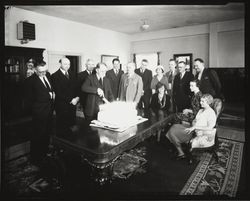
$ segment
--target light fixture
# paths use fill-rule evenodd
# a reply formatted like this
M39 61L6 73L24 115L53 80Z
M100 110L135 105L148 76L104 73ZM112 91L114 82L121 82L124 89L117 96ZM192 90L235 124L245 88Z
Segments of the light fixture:
M148 29L149 28L149 24L145 21L147 20L145 19L142 20L143 23L140 27L141 31L144 31Z

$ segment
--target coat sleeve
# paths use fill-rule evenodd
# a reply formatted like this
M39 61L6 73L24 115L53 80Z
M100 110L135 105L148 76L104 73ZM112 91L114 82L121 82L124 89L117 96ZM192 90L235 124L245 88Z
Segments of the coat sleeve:
M107 97L110 102L114 101L114 97L112 92L110 82L108 78L107 80L107 91L108 97Z
M61 81L60 77L58 77L58 74L54 73L56 74L52 74L51 78L52 86L56 94L56 99L67 102L69 103L72 99L66 92Z
M119 101L120 100L122 100L123 88L124 83L123 85L124 82L124 74L122 74L119 85L118 94Z
M83 84L81 88L83 92L94 94L97 94L97 88L98 88L97 86L93 86L91 81L92 81L90 76L88 77L87 78Z
M171 104L170 100L170 96L168 95L166 95L166 103L165 107L167 111L169 111Z
M143 87L143 85L142 78L139 76L138 76L137 91L135 99L136 104L137 102L138 104L142 95Z
M153 77L152 76L152 72L153 71L149 70L148 77L148 90L149 88L151 93L151 87L152 79Z
M153 77L151 81L151 85L150 88L152 89L156 89L156 87L155 78Z
M221 92L221 84L219 78L217 74L214 70L210 70L212 71L209 71L209 75L210 75L211 82L213 86L217 96L219 96Z

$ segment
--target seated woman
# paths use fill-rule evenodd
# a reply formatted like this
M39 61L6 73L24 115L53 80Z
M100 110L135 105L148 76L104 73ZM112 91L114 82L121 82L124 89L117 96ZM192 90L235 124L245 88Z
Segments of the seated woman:
M163 111L169 111L170 105L170 97L167 93L166 95L166 87L163 83L159 82L156 85L156 90L157 92L152 96L150 106L152 112L156 114L163 114Z
M168 78L164 75L164 70L163 66L159 65L156 68L156 74L152 79L151 84L152 94L155 94L157 90L156 87L157 83L160 82L165 85L165 86L167 90L164 92L167 93L167 91L169 88Z
M195 80L190 81L190 89L192 93L193 91L193 95L191 99L191 108L189 109L184 109L182 113L177 113L176 115L178 120L180 121L189 122L191 124L196 115L200 109L201 108L200 101L202 94L199 88L200 86L200 81L197 79L193 79Z
M166 136L170 141L176 148L178 152L177 157L175 158L180 159L185 158L185 155L182 149L181 144L181 143L185 143L191 141L193 130L196 134L198 136L194 138L192 143L192 147L196 146L201 146L205 147L207 143L208 144L211 143L215 133L213 129L216 124L216 116L215 111L209 106L211 105L213 101L213 97L209 94L204 94L201 98L200 102L202 109L199 110L195 118L192 123L192 126L191 126L184 124L174 124L167 133Z

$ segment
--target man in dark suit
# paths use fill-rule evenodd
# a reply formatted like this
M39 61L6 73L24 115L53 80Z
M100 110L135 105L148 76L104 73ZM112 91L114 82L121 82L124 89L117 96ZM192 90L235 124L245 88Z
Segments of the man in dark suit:
M179 73L175 76L174 80L173 89L173 98L176 104L177 110L177 112L181 112L184 110L182 109L190 108L191 93L190 86L190 81L193 80L194 77L192 73L188 72L185 71L186 65L187 64L183 61L180 61L178 64Z
M99 111L99 105L102 104L109 102L114 100L110 84L109 79L105 77L106 71L107 71L107 67L105 63L98 63L95 70L96 70L96 74L91 74L93 75L88 76L86 80L82 86L82 91L88 94L87 97L86 103L86 107L84 109L85 118L89 121L94 120L92 119L97 119L97 115Z
M210 70L210 69L204 67L204 62L202 59L198 58L194 60L194 67L197 73L196 72L195 78L200 80L200 91L204 94L208 93L212 95L215 98L222 98L221 95L221 84L219 78L217 74L214 70Z
M166 74L166 76L168 79L169 89L167 89L168 91L169 96L170 94L171 102L170 111L176 112L174 110L175 107L176 109L176 105L174 101L173 100L173 89L174 77L175 77L177 73L177 68L176 70L177 64L176 60L172 59L170 59L169 62L169 70Z
M76 104L78 103L79 99L79 89L76 77L74 75L69 69L70 69L70 63L69 59L65 58L61 58L59 62L60 63L60 67L56 72L52 74L51 78L52 80L52 84L56 94L55 105L56 116L57 126L58 129L63 128L69 128L74 130L75 128L76 112Z
M106 76L109 80L111 85L112 92L115 100L119 99L118 98L118 95L119 85L121 77L124 72L120 69L120 60L118 58L114 58L116 59L113 59L112 63L113 65L113 69L109 70L106 72Z
M78 84L80 92L80 103L83 109L85 107L87 95L85 92L81 91L81 87L85 81L87 77L93 73L95 71L93 71L95 66L93 60L91 59L87 59L85 66L86 66L86 70L83 71L79 73L77 78L78 80Z
M146 59L143 59L141 63L141 67L135 70L135 73L142 77L143 85L143 94L138 105L139 108L143 108L148 109L150 104L150 100L152 95L151 85L152 77L152 71L148 69L147 70L148 62Z
M33 164L39 165L42 160L45 156L48 150L49 141L49 137L52 131L52 122L53 102L55 98L55 93L54 93L50 78L50 74L48 73L48 69L45 62L42 61L35 64L35 73L28 78L29 80L28 93L27 93L29 101L31 104L33 133L31 137L31 142L30 146L31 154L31 160Z

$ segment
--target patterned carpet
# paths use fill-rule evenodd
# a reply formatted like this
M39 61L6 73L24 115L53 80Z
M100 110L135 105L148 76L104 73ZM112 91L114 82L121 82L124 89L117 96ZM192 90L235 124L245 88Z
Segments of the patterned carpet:
M32 165L29 161L29 155L24 155L24 156L17 158L19 159L12 160L5 164L4 168L3 181L3 192L5 192L14 196L25 195L32 195L32 193L49 192L55 192L59 191L61 186L59 185L58 180L54 179L47 179L43 178L40 174L40 169L36 166Z
M146 172L145 165L147 162L147 161L144 157L146 154L146 147L139 147L141 148L136 148L131 150L127 152L124 152L114 164L113 171L113 179L117 178L122 179L127 179L133 175L139 173L144 173Z
M179 186L184 186L182 190L178 190L180 195L226 195L231 197L235 197L239 183L243 151L244 143L223 138L219 138L219 146L217 152L219 157L219 161L217 164L210 154L206 153L196 155L196 157L199 161L194 168L195 169L185 184L185 181L178 181L184 183ZM31 195L34 193L50 193L57 194L62 192L63 187L56 178L51 178L49 179L42 176L38 168L29 163L29 156L27 155L5 164L4 174L4 180L3 184L5 192L17 195ZM136 178L148 177L149 170L148 168L151 161L146 158L148 152L153 150L144 146L141 146L124 153L120 157L114 164L112 180L119 185L123 182L126 187L124 181L132 180L134 183ZM177 182L175 181L171 181L169 177L164 179L165 174L164 171L159 171L163 180L168 180L168 182ZM138 187L142 188L143 184L137 183ZM184 165L182 169L184 171L187 164L183 163ZM151 146L157 146L154 141ZM179 163L179 161L172 161L172 163ZM152 182L151 185L157 185ZM161 161L156 162L161 164ZM149 174L154 174L157 172L151 173ZM154 154L159 154L158 152ZM162 156L164 157L164 152Z
M242 158L243 152L243 143L225 139L219 138L219 147L217 151L219 157L219 161L217 164L211 154L205 153L200 156L200 161L197 167L180 193L180 195L226 195L232 197L236 196L240 175Z

